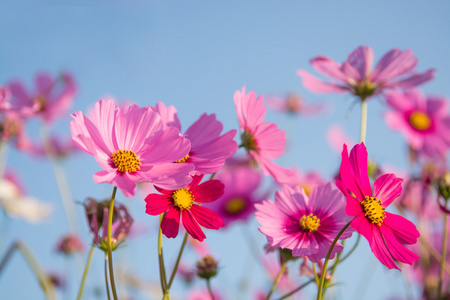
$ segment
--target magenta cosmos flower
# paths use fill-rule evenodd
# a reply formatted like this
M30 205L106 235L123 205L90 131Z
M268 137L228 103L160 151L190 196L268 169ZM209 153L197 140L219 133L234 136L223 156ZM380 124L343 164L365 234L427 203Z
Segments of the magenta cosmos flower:
M299 187L292 188L288 186L283 186L283 191L277 191L275 195L275 202L268 200L263 201L262 204L255 204L256 210L255 215L258 221L262 226L258 228L266 236L269 243L272 247L279 247L292 250L292 255L296 257L306 255L311 261L316 263L327 256L327 253L334 239L340 231L351 218L345 214L345 201L341 194L338 190L332 190L331 184L327 184L314 189L309 197L305 193L303 189ZM337 243L332 252L331 258L334 258L335 254L343 250L343 246ZM352 230L346 230L340 239L350 238Z
M225 160L235 154L238 148L237 143L233 140L237 130L231 130L221 135L223 128L222 122L216 120L215 114L208 115L205 113L187 129L184 135L191 143L191 149L187 155L176 163L189 163L195 165L195 175L206 174L211 174L217 172L223 167ZM154 110L160 114L165 126L172 126L181 131L181 125L179 121L175 107L173 106L166 107L162 102L158 102Z
M97 161L104 170L94 174L94 182L99 183L109 183L120 189L126 198L135 196L136 182L150 182L169 189L174 189L184 186L190 182L192 178L187 174L194 169L192 165L175 164L171 163L184 157L190 150L190 142L181 136L176 128L168 128L164 130L159 114L152 111L150 107L140 107L136 105L131 105L120 108L111 100L101 100L95 104L94 110L90 119L84 116L82 112L76 111L70 124L72 138L75 144L82 150L94 156Z
M276 181L283 183L287 183L291 181L292 172L272 162L272 159L276 159L284 153L286 140L284 131L279 129L275 123L269 122L263 122L266 112L266 108L263 103L263 96L256 97L256 93L252 91L246 94L244 85L241 91L236 91L234 95L234 101L236 108L238 119L242 133L241 135L242 145L247 151L251 158L259 164L264 175L272 175Z
M36 90L32 92L28 92L22 82L18 81L14 81L9 84L9 86L11 93L11 102L9 105L9 109L23 115L36 115L42 118L48 124L58 117L65 116L73 101L76 91L75 84L73 78L69 73L63 72L61 75L55 78L46 73L37 73L35 77L35 82Z
M355 95L363 99L379 94L385 89L397 88L402 88L407 89L415 87L434 78L434 70L430 69L423 73L413 73L418 62L410 49L403 51L397 49L393 49L384 55L372 71L374 56L373 51L370 47L364 46L360 46L349 55L346 61L340 64L325 56L318 56L310 61L314 69L324 75L335 80L330 82L325 82L315 77L303 70L298 70L297 74L302 78L303 84L306 88L314 92L323 93L333 92L338 93L350 92Z
M386 174L381 176L375 181L373 191L372 191L368 175L368 167L367 163L368 155L364 142L352 148L349 159L347 148L345 144L342 154L342 160L340 170L340 178L336 182L337 186L347 198L346 213L354 218L351 223L351 226L367 239L372 251L379 261L389 268L395 268L400 270L393 259L395 259L403 263L411 264L420 257L409 250L402 244L415 244L420 235L414 224L402 217L385 211L386 208L400 195L402 190L401 185L403 179L399 178L392 174Z
M187 232L195 239L202 241L206 238L200 226L211 229L217 230L224 225L221 217L215 212L209 209L194 203L194 202L205 203L211 202L216 200L223 195L224 190L224 186L219 180L210 180L199 184L204 175L199 176L194 176L191 183L183 188L175 190L165 190L155 186L155 188L163 194L150 194L145 198L146 204L146 213L150 215L159 215L165 212L161 225L162 233L169 238L175 238L178 234L179 229L180 217Z
M444 158L450 146L450 117L448 114L448 100L442 97L426 97L423 93L418 90L403 92L397 91L386 94L387 103L393 109L386 112L385 117L388 126L393 129L398 130L404 134L410 146L417 151L431 158Z

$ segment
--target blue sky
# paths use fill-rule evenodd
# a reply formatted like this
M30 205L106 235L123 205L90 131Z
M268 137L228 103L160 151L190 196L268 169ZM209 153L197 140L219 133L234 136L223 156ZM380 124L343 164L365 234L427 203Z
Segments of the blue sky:
M326 55L341 63L351 51L362 44L374 48L376 60L392 48L411 49L419 60L417 71L437 68L436 79L422 87L426 93L450 96L450 26L448 16L450 3L442 1L428 2L384 1L200 1L194 3L167 1L83 1L62 4L58 1L18 1L3 3L0 21L0 84L5 84L12 79L20 79L30 84L35 73L41 70L56 73L61 70L69 70L77 80L78 92L72 109L85 111L97 101L107 97L134 102L142 106L153 105L158 101L177 107L184 130L204 112L216 114L226 130L238 127L232 95L245 84L247 89L263 95L298 92L309 102L326 103L330 110L319 118L302 117L289 119L277 112L268 112L266 120L275 122L292 137L285 156L278 161L285 166L297 166L303 170L318 170L328 177L333 175L340 163L339 155L331 150L326 141L325 133L332 124L341 124L355 141L359 136L359 107L355 106L347 118L353 98L347 95L317 95L304 89L294 71L301 68L313 72L308 60L318 55ZM26 154L11 150L8 159L8 165L18 170L30 194L54 204L55 212L50 222L36 227L14 219L6 232L6 244L18 238L25 241L45 267L62 272L74 263L55 256L52 244L67 230L53 175L47 162L29 158ZM358 298L360 278L373 276L364 293L366 299L384 299L389 295L405 295L400 272L386 270L371 254L367 242L363 240L354 256L347 261L339 271L338 299ZM379 98L369 101L367 144L370 156L378 162L406 169L405 142L400 133L388 131L381 114L387 109ZM136 219L150 227L149 231L129 244L118 256L132 253L128 268L148 280L157 280L155 218L144 214L142 197L127 199L120 200L130 206ZM212 283L229 291L236 289L236 273L249 256L240 228L234 227L224 232L207 232L207 242L223 263L223 273ZM74 199L81 201L88 196L101 198L110 196L111 186L94 184L91 175L100 169L90 155L81 153L65 163ZM0 299L41 299L39 287L22 261L16 256L0 277ZM87 292L102 284L102 254L96 254ZM80 205L76 213L86 242L90 238ZM55 130L69 135L70 116L55 125ZM261 247L265 239L257 230L257 222L253 219L250 230ZM257 285L268 285L257 266L251 266ZM78 289L78 277L72 273L73 280L69 294ZM171 247L178 247L180 240L166 242ZM36 123L27 129L33 134L37 134Z

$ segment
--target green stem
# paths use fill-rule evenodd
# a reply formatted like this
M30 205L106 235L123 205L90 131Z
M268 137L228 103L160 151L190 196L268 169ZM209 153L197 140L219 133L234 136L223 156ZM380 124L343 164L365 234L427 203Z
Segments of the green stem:
M165 270L163 255L163 248L162 250L163 245L161 224L164 216L164 214L161 214L160 217L158 240L158 254L160 279L161 287L163 295L166 295L166 285L167 287Z
M285 299L291 296L299 291L311 283L315 281L314 279L310 279L309 281L303 284L299 287L285 295L278 299L279 300Z
M110 297L110 295L108 281L108 267L107 269L108 263L108 257L107 253L105 253L105 257L104 270L105 282L106 292L108 300L112 299Z
M188 233L186 231L180 250L177 259L172 272L171 275L167 288L166 292L168 292L170 289L179 265L183 251L187 242L188 237Z
M316 268L314 263L312 263L313 273L314 273L314 277L317 287L319 286L319 278L317 273Z
M108 226L107 232L108 252L109 274L110 278L111 288L114 300L118 299L115 285L113 267L112 252L111 233L112 223L114 208L115 194L116 196L117 187L114 187L113 190L111 198L109 211Z
M206 279L207 288L209 293L211 297L211 300L214 300L214 296L211 286L209 277L208 279Z
M3 269L11 257L15 250L20 251L27 262L32 269L38 280L45 294L47 299L52 300L56 299L56 296L53 284L46 274L43 272L40 266L26 246L20 242L16 242L11 245L4 257L0 262L0 274Z
M288 262L284 261L281 266L280 270L275 279L272 285L271 289L266 297L266 300L269 300L272 294L275 290L278 283L286 268Z
M442 297L442 285L444 273L444 267L446 254L447 234L447 226L448 214L444 214L444 230L442 242L442 248L440 264L440 269L438 285L438 298L436 299L440 300Z
M80 300L82 296L84 288L85 281L89 270L93 253L95 247L93 244L92 246L89 253L89 254L84 271L80 287L78 295L77 300Z
M361 100L361 125L360 138L360 142L365 142L366 137L367 119L367 102L363 97Z
M322 292L325 278L327 271L326 273L328 263L333 250L339 238L350 225L351 221L344 226L333 241L328 251L324 264L322 268L322 272L318 289L317 300L321 300L322 298Z

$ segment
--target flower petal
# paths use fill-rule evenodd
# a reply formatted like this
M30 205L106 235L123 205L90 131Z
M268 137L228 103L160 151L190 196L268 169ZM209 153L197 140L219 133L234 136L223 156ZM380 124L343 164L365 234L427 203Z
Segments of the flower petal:
M305 88L311 91L319 93L343 93L348 91L348 89L342 86L340 86L336 84L331 83L327 83L323 81L303 70L297 70L297 75L302 78L302 82Z
M146 206L146 213L153 216L158 215L165 212L170 208L172 203L170 199L170 196L166 195L154 194L150 194L145 198Z
M165 214L161 223L161 228L162 232L166 237L171 238L175 238L178 234L179 229L180 211L178 208L172 207L174 208L169 209L166 214Z
M192 215L190 211L185 209L186 210L182 210L182 221L184 226L186 230L193 238L199 240L201 243L206 237L195 219Z
M207 208L197 205L194 204L190 209L190 210L198 223L205 228L218 230L219 228L224 226L224 224L222 218L215 212Z
M204 203L211 202L216 200L222 196L224 192L224 185L218 180L208 180L199 185L195 187L191 190L193 196L196 202Z

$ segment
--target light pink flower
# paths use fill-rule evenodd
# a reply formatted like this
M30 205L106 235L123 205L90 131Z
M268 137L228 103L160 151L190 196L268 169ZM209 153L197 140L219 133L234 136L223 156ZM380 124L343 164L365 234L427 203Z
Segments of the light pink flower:
M268 105L273 109L278 111L285 112L296 115L316 115L324 110L324 105L312 104L307 104L302 97L296 94L289 94L284 97L268 97L267 100Z
M209 290L204 289L206 290L192 289L187 296L186 300L211 300L211 297L208 291ZM220 300L225 299L221 297L222 293L218 293L217 291L213 290L213 294L214 300Z
M191 178L188 174L194 167L190 165L180 164L173 164L172 162L182 158L190 151L190 142L182 137L177 129L172 127L164 130L159 114L152 111L150 107L140 107L136 105L127 106L120 108L111 101L100 100L95 105L91 120L84 116L82 112L78 111L72 116L74 120L70 124L73 141L80 149L94 156L97 161L104 170L94 174L94 182L99 183L109 183L119 188L126 197L134 197L137 182L151 182L164 188L175 189L184 186L190 182Z
M9 85L11 93L11 103L3 108L25 116L36 115L42 118L46 123L50 123L55 119L66 115L73 101L76 91L75 84L73 78L69 73L64 72L59 76L55 78L46 73L37 73L35 77L35 82L36 90L32 92L28 92L22 82L18 81L12 81Z
M209 229L217 230L224 225L221 217L215 212L209 209L194 203L194 202L205 203L211 202L216 200L223 195L224 187L220 181L216 180L210 180L199 184L204 175L200 176L194 176L191 183L183 188L175 190L165 190L160 188L155 185L155 188L163 195L157 194L150 194L145 198L146 204L146 213L150 215L158 215L165 213L161 226L162 233L169 238L174 238L178 235L180 219L181 218L185 229L193 238L203 242L206 237L199 225Z
M301 187L292 188L288 186L283 186L283 191L277 191L275 195L275 202L266 200L261 204L255 204L256 210L255 215L258 221L262 225L259 229L266 237L272 247L280 247L292 250L292 255L295 257L306 255L311 261L316 263L326 257L331 244L338 233L351 218L345 214L345 201L338 190L332 190L331 183L314 189L309 198ZM331 258L334 258L335 254L343 250L343 246L337 243L333 250ZM342 240L351 236L351 231L347 231L341 237Z
M187 129L184 135L191 143L191 149L187 155L176 163L186 163L195 165L195 173L191 175L210 174L215 173L223 167L225 160L233 155L237 151L238 145L233 139L236 134L237 130L231 130L222 135L223 126L221 122L216 120L215 114L208 115L205 113ZM161 115L164 125L168 127L172 126L181 131L181 125L179 121L175 107L173 106L166 107L161 101L153 109Z
M332 149L338 153L340 153L342 148L343 143L344 144L351 145L355 145L354 141L351 137L347 135L343 128L343 127L338 124L331 125L328 129L326 134L328 143L331 147Z
M275 123L263 121L266 113L266 108L263 103L263 96L256 97L256 93L252 91L246 94L244 85L241 91L236 91L234 95L234 101L240 126L242 132L241 136L242 144L246 149L251 158L256 161L265 175L271 175L274 179L280 183L287 183L291 180L292 172L272 162L272 160L278 158L284 153L286 140L284 131L279 129Z
M304 173L297 169L293 169L293 173L292 180L289 184L291 186L296 187L294 186L299 186L304 189L306 195L309 197L313 189L320 185L324 185L326 183L324 179L322 178L321 174L315 171L311 171Z
M303 70L298 70L297 74L302 78L303 84L306 88L314 92L323 93L328 93L332 92L339 93L349 92L363 99L382 93L385 89L400 88L409 89L417 86L434 78L434 70L430 69L423 73L415 73L414 71L418 61L411 50L402 51L396 48L391 50L382 57L373 71L372 68L374 57L373 51L370 47L364 46L360 46L349 55L346 61L340 64L325 56L318 56L310 61L314 69L324 75L333 79L335 81L325 82L315 77Z
M450 115L448 115L448 100L443 97L427 97L417 89L405 92L401 92L397 91L386 94L387 102L392 109L385 113L385 118L388 125L392 129L401 131L405 136L409 144L412 148L428 157L435 158L444 158L450 146Z
M263 199L256 192L261 183L261 176L259 172L246 165L223 168L216 178L220 180L225 186L225 190L223 196L216 201L206 204L205 206L215 211L222 216L225 226L226 226L235 221L243 220L244 222L254 211L254 203L261 201Z
M373 193L369 182L367 161L368 155L364 142L353 147L350 154L350 160L348 154L347 147L345 144L342 154L342 160L340 170L340 179L336 180L336 185L347 198L346 214L354 217L350 225L367 239L372 251L378 260L390 269L395 268L400 270L393 259L395 259L403 263L410 264L420 258L402 244L415 244L420 235L413 223L402 217L385 211L386 208L400 195L402 190L401 185L403 179L397 177L393 174L386 174L378 178L374 184Z

